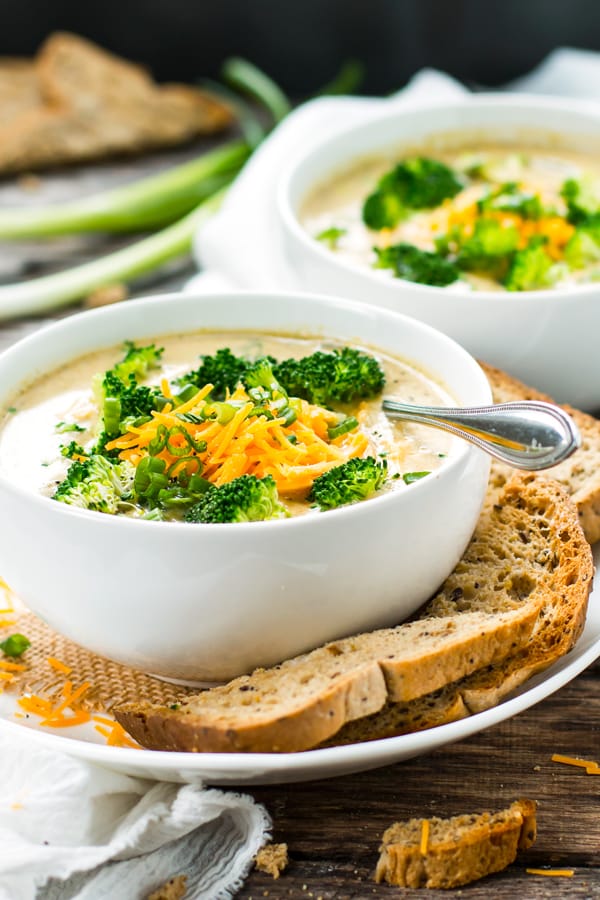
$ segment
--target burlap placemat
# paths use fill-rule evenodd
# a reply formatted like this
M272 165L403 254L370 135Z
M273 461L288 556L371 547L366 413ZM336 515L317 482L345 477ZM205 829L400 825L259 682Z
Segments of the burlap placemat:
M13 633L22 633L30 642L30 646L21 657L11 659L4 657L4 661L21 665L25 668L10 671L10 680L3 682L4 690L20 694L33 693L50 698L59 695L67 677L75 687L89 681L90 686L85 695L85 705L90 709L109 712L112 707L121 703L142 701L159 704L173 704L192 691L173 685L91 653L56 632L29 611L16 608L14 612L4 612L0 620L0 642Z

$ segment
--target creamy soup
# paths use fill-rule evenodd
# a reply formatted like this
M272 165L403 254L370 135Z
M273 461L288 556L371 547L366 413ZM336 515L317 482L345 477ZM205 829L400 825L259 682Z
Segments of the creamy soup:
M362 348L352 348L353 360L368 367L370 396L335 399L322 395L299 399L282 384L286 380L300 394L289 371L293 359L303 364L318 350L327 366L332 358L344 360L343 347L331 341L240 333L201 333L160 338L152 345L110 349L79 358L24 389L4 411L0 439L0 471L17 485L80 507L136 517L198 521L189 512L244 475L269 482L277 506L265 518L314 512L342 504L316 501L319 478L349 462L351 470L368 458L377 477L365 494L342 494L344 503L392 490L405 490L444 463L454 440L440 430L391 421L380 411L383 392L416 404L453 405L453 400L436 380L404 361ZM253 383L249 371L256 360L267 356L267 387ZM230 386L217 385L219 366L229 371ZM241 377L230 372L233 361L247 367ZM354 373L352 389L359 388L362 375ZM224 347L230 352L224 364Z
M378 270L382 277L394 277L453 290L453 286L478 290L532 290L579 285L600 278L600 166L594 158L578 153L530 146L483 146L479 144L446 151L431 147L410 154L366 159L316 187L301 206L300 219L307 232L343 260Z

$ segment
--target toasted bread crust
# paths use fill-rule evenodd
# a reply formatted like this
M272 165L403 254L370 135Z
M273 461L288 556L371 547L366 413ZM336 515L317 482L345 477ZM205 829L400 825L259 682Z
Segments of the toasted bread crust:
M428 820L429 834L426 848L421 846L423 820L417 819L392 825L384 834L375 876L377 882L385 881L396 886L416 888L455 888L501 870L513 862L519 849L526 849L534 843L536 835L536 805L534 801L522 799L514 802L508 809L493 814L467 815L444 819L435 818Z
M142 152L155 148L177 145L199 135L222 130L232 122L231 110L204 91L184 85L157 85L143 68L113 55L83 38L67 33L55 33L46 40L34 61L28 64L9 62L3 65L8 81L0 90L0 98L6 101L0 116L0 173L9 173L101 158L110 155Z
M349 723L329 741L329 745L377 739L438 726L494 706L534 674L552 664L574 646L583 629L594 572L592 553L578 520L576 509L559 484L530 474L514 477L498 496L499 504L489 509L488 516L508 516L513 522L515 536L533 550L534 562L538 567L538 590L543 598L536 627L530 639L518 652L411 703L387 702L381 710L364 719ZM460 563L427 607L425 613L446 615L452 603L464 608L478 608L477 586L484 577L481 562L489 564L489 539L479 527ZM526 508L533 518L537 511L539 532L537 545L531 529L526 533L518 523ZM498 545L495 549L505 555L507 574L513 573L520 578L518 557L506 557L507 546ZM547 535L545 523L553 523Z
M562 408L573 418L582 435L582 447L567 460L545 473L561 484L578 508L580 520L587 540L592 544L600 539L600 421L594 417L564 404ZM539 400L547 402L554 402L551 397L511 377L499 369L480 362L483 369L490 383L495 404L524 399ZM512 475L512 469L497 461L493 461L491 470L490 483L495 489L500 489Z
M333 642L307 654L191 697L176 710L135 703L115 710L118 721L143 745L154 749L187 750L206 752L287 752L308 749L335 736L334 743L385 736L390 733L390 707L424 696L496 662L501 673L501 661L524 651L533 632L549 633L542 621L558 608L565 635L562 647L573 641L583 619L593 574L590 549L584 537L574 507L558 484L519 474L504 489L497 504L487 509L465 554L419 620L404 625ZM457 719L465 707L463 697L448 697L448 714ZM483 585L492 578L493 582L487 591Z

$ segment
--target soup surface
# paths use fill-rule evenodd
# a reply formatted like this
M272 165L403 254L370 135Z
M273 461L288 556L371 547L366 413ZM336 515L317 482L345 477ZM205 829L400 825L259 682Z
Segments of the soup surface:
M365 159L316 188L306 199L300 211L300 220L309 234L323 243L331 252L352 263L381 270L381 275L452 289L452 285L475 290L520 291L572 286L600 279L600 165L593 157L557 149L472 145L449 151L429 148L419 155Z
M199 333L161 337L152 345L118 347L79 358L24 389L4 411L0 439L0 471L15 484L74 505L103 512L162 520L211 521L245 521L315 512L390 490L403 490L441 465L450 451L453 438L438 430L389 420L381 411L382 392L419 404L454 405L453 399L437 381L404 361L363 348L346 348L332 341L243 333ZM204 507L244 475L268 484L272 488L260 511L229 518L235 497L211 512ZM318 494L319 476L346 474L339 485L327 484ZM366 460L372 469L356 471ZM263 379L256 385L257 370Z

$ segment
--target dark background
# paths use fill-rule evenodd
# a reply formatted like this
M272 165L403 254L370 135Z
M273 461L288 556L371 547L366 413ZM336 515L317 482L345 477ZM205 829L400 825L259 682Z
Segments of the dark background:
M293 97L302 97L331 79L342 62L352 57L364 61L367 70L362 93L383 93L400 88L414 72L424 66L440 67L469 84L497 85L529 70L554 47L567 45L600 50L600 0L211 0L103 0L0 0L0 55L31 55L48 33L62 28L85 35L115 52L148 65L160 80L194 80L202 76L217 77L222 60L229 54L243 55L264 69Z

